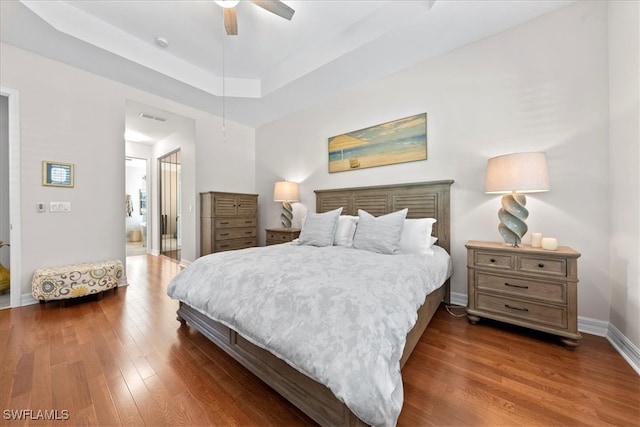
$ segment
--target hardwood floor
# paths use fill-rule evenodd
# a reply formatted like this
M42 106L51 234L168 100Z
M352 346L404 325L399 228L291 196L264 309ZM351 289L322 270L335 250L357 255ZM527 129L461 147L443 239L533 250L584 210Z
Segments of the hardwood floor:
M0 425L169 425L280 426L313 425L312 421L198 333L187 327L180 327L175 318L177 303L166 296L166 285L180 269L175 262L164 257L141 255L127 259L127 274L130 286L105 294L101 301L87 300L61 307L56 302L0 311ZM398 426L434 425L443 426L619 425L623 426L640 425L640 378L604 338L584 334L580 347L573 351L565 350L556 338L487 321L471 326L465 319L452 317L441 306L404 368L405 400ZM21 414L26 420L6 420L12 415ZM39 417L57 417L58 421L32 420Z

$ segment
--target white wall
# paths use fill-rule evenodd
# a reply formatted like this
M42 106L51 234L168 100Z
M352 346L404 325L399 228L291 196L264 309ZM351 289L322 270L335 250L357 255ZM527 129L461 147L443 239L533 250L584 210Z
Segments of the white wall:
M472 239L497 241L501 239L497 229L500 197L483 194L486 160L494 155L524 151L545 151L548 156L552 191L528 196L529 230L558 238L560 244L571 246L582 253L579 266L579 315L607 321L609 317L608 132L607 8L604 2L580 2L540 18L355 90L343 96L259 128L256 132L256 176L258 192L264 201L260 215L262 226L278 226L280 204L272 202L273 182L282 179L300 181L301 205L315 210L314 189L452 179L452 254L454 262L453 292L466 294L466 261L465 242ZM331 174L327 170L327 137L422 112L428 113L428 161L418 162ZM301 213L298 205L296 222Z
M183 190L184 197L196 198L196 188L224 187L224 183L234 183L233 191L254 192L254 156L240 157L243 152L253 152L253 130L227 120L227 132L238 136L234 147L222 146L220 118L5 44L0 44L0 86L16 90L20 93L22 239L18 244L22 262L21 272L11 271L19 276L23 296L30 295L30 280L34 270L43 267L103 259L125 259L125 217L123 213L123 194L125 190L125 145L124 140L126 99L163 109L196 120L195 146L189 158L183 161L183 171L189 169L194 176ZM43 160L63 161L75 163L76 182L74 188L54 188L41 186L41 164ZM40 201L71 201L72 211L66 214L36 213L35 204ZM191 226L190 247L182 257L195 258L196 228ZM195 171L202 163L210 165L207 172L196 177Z
M611 323L637 347L640 347L640 174L639 170L640 158L640 3L636 2L612 1L609 5L609 31L610 133L610 164L611 190L609 202L611 231Z

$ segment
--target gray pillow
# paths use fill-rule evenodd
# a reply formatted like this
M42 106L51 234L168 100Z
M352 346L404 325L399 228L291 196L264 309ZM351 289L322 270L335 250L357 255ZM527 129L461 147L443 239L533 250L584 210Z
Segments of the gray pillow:
M381 216L376 217L363 210L359 209L358 214L359 218L354 238L353 244L353 248L385 254L394 254L400 252L400 243L402 230L408 209L405 209Z
M338 220L343 208L339 208L328 212L318 214L313 212L308 212L301 231L298 241L299 245L324 246L333 246L334 236L338 222Z

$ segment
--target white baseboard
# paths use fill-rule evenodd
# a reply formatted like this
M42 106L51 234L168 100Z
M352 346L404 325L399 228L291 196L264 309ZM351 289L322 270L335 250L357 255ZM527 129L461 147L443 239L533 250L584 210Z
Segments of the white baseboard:
M20 306L26 306L36 304L40 303L39 302L39 301L35 299L31 293L25 293L27 294L22 294L20 300Z
M612 345L622 356L636 372L640 376L640 349L635 345L613 325L609 323L607 338Z
M185 268L189 266L192 262L193 261L189 261L187 260L181 259L180 261L180 265Z
M581 316L578 316L578 330L581 332L603 337L606 337L609 325L609 322L604 321L585 317Z
M463 294L459 293L451 292L451 304L466 307L468 301L467 294Z

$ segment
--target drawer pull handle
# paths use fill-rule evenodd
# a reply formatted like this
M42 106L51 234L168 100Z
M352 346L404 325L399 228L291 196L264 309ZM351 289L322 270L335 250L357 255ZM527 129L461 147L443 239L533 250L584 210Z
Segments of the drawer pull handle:
M508 283L505 283L505 287L506 286L517 288L524 289L528 289L529 287L525 285L516 285Z
M538 266L540 268L544 268L544 264L543 263L539 263Z
M220 236L227 236L230 234L228 233L221 233Z
M245 231L245 234L249 235L253 233L252 231Z
M244 222L246 223L244 224L251 224L254 222L250 220L248 220Z
M509 304L505 304L505 307L511 309L521 311L527 312L529 311L528 308L524 307L518 307L510 306Z
M222 248L230 247L229 246L228 244L224 244L224 245L219 246Z
M491 263L495 263L496 261L496 259L495 258L491 258L490 261Z
M226 222L222 222L219 224L224 225L228 225L229 223L227 220Z

